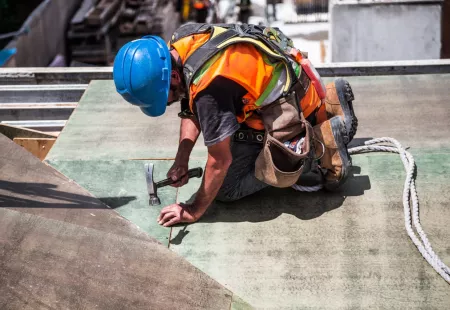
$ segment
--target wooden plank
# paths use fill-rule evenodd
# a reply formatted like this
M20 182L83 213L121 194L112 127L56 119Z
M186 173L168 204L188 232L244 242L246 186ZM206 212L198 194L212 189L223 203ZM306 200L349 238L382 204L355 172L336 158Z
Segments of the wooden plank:
M14 138L13 141L24 148L35 156L39 158L41 161L44 160L47 154L55 142L57 138Z
M54 133L50 133L44 132L39 131L26 128L9 125L4 124L0 124L0 134L2 134L12 140L15 138L56 138L58 135Z
M97 309L102 310L127 309L246 309L237 296L161 244L146 234L135 225L120 216L84 189L49 166L43 163L19 146L0 134L0 309ZM105 201L125 204L135 197L127 195L115 196L111 193L101 199Z

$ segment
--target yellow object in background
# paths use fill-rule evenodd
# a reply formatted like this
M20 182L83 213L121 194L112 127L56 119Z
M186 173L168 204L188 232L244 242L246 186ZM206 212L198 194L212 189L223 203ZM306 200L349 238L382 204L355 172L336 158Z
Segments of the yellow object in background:
M183 0L182 14L182 18L185 23L189 18L190 10L190 0Z

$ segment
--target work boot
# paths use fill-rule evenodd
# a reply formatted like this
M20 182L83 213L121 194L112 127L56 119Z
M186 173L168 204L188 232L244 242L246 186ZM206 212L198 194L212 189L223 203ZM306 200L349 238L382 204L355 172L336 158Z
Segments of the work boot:
M348 139L345 124L341 118L341 117L336 116L326 121L313 127L315 155L318 160L319 166L323 172L324 177L323 182L325 189L330 190L335 190L341 186L347 179L351 166L351 159L349 155L345 141ZM298 183L305 183L301 176Z
M353 92L349 82L341 78L338 78L333 82L326 85L326 91L325 106L328 120L335 116L340 116L345 123L345 126L347 134L344 142L346 146L353 138L357 131L358 121L355 115L352 102L354 98Z

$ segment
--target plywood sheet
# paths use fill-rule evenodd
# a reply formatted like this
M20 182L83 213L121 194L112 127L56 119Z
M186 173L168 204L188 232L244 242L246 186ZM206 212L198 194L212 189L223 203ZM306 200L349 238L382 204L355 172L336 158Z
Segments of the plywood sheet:
M13 141L19 145L23 147L32 154L41 160L45 160L44 159L48 153L55 142L57 138L14 138Z
M141 230L134 224L120 216L77 184L43 163L6 137L0 134L0 223L0 309L78 308L83 309L121 309L125 307L136 309L228 309L235 307L250 307L238 297L195 267ZM118 203L114 196L106 199Z

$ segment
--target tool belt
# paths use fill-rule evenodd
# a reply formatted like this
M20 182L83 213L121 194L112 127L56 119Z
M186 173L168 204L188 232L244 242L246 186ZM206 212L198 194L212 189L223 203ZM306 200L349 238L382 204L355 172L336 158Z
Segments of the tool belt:
M309 171L312 161L312 154L314 153L312 139L312 127L305 119L300 109L299 101L302 97L301 93L306 90L302 88L296 88L287 96L280 99L259 110L265 127L265 137L263 143L263 147L255 163L255 177L266 184L276 187L289 187L296 183L302 173ZM299 135L304 135L304 141L301 147L301 153L299 154L287 148L283 143Z
M233 137L233 141L239 143L254 143L261 144L263 143L265 134L264 131L258 131L250 128L248 129L240 129L236 131Z

